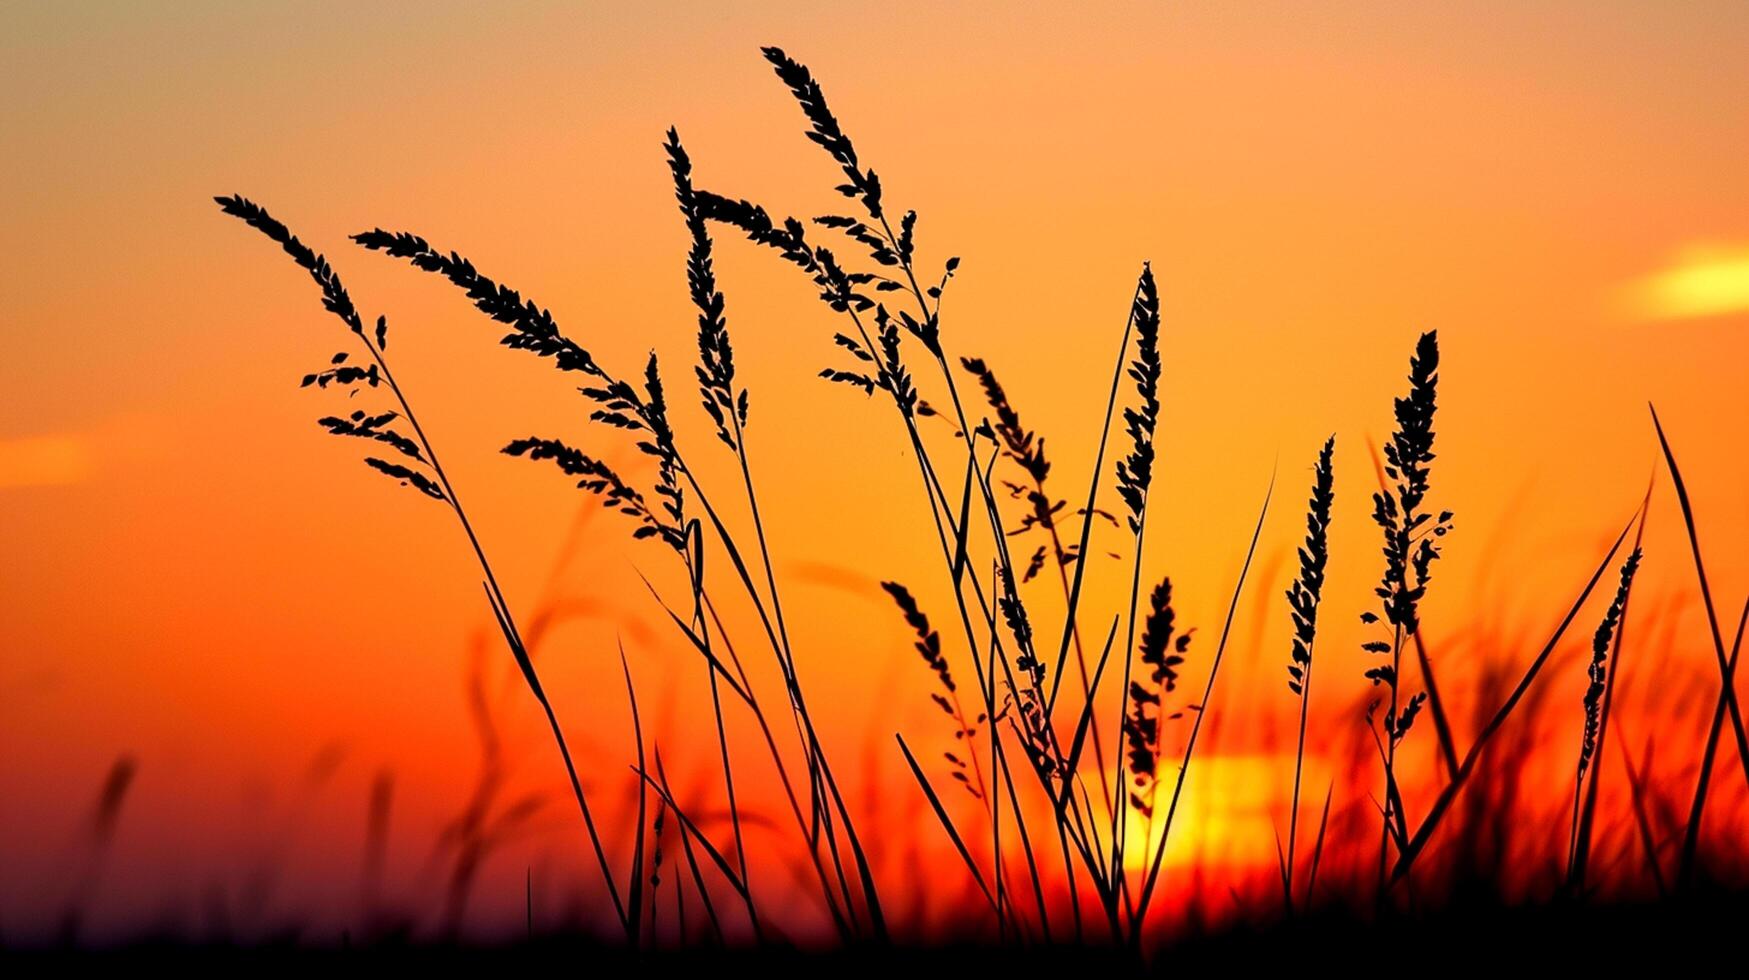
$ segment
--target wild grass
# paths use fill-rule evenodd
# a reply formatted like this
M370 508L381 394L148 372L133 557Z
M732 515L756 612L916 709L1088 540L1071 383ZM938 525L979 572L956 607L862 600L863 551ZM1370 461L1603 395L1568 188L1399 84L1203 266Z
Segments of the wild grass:
M1736 657L1740 650L1744 624L1749 624L1748 603L1731 652L1727 657L1709 579L1705 570L1695 515L1686 485L1655 409L1649 406L1655 430L1680 506L1721 678L1718 701L1709 729L1683 842L1677 882L1684 887L1694 884L1695 861L1706 805L1713 766L1724 719L1729 716L1745 780L1749 782L1749 741L1740 711L1735 682Z
M775 47L762 53L804 116L804 136L829 156L846 213L777 218L763 205L709 189L674 128L662 143L687 244L683 267L698 356L688 371L710 438L692 446L656 354L625 370L600 360L547 309L416 234L375 229L353 236L358 245L443 279L502 330L500 345L540 357L585 399L588 422L580 431L518 436L502 452L552 467L605 508L625 516L629 539L674 561L686 588L665 592L647 579L652 604L697 662L710 695L713 763L727 819L706 820L698 795L677 793L639 709L634 665L621 654L635 750L630 760L591 760L605 772L629 765L637 784L629 861L614 861L524 634L433 446L389 366L387 320L366 321L326 259L244 197L218 198L221 208L279 244L309 276L352 338L302 383L364 407L319 419L325 431L366 444L365 464L451 511L480 567L493 619L560 752L607 897L629 948L653 947L665 922L678 942L777 944L794 924L781 869L750 860L748 770L769 765L801 877L842 945L892 940L879 868L895 834L859 830L872 808L851 797L804 680L830 653L796 643L788 625L780 557L774 555L752 450L753 398L739 374L713 232L726 226L798 272L823 308L819 347L838 358L818 373L839 392L864 396L845 410L877 405L908 448L940 565L934 581L910 587L870 570L903 619L948 731L891 733L935 826L1000 941L1026 945L1086 942L1145 952L1165 916L1154 906L1199 745L1237 697L1275 708L1260 691L1217 688L1275 490L1273 475L1245 545L1217 640L1205 659L1174 605L1174 587L1207 569L1157 573L1145 533L1175 464L1158 452L1171 339L1153 266L1144 262L1127 306L1083 502L1073 508L1046 483L1055 468L986 358L958 354L941 306L961 260L926 266L917 212L900 208L848 135L810 69ZM1378 694L1318 739L1348 738L1377 755L1376 825L1333 816L1331 782L1304 862L1301 821L1315 665L1336 654L1317 650L1337 491L1333 435L1316 456L1296 574L1286 594L1292 642L1286 667L1296 730L1286 844L1278 853L1280 904L1290 916L1316 908L1328 843L1348 847L1379 830L1371 872L1325 885L1389 911L1466 787L1498 763L1490 743L1514 722L1558 647L1650 503L1642 503L1502 703L1481 690L1475 738L1461 755L1422 628L1422 608L1453 514L1431 504L1440 347L1432 330L1417 339L1372 498L1372 519L1384 538L1376 608L1360 615L1378 633L1353 660ZM1562 879L1583 897L1631 585L1643 559L1637 536L1592 642ZM1677 882L1693 880L1713 758L1728 715L1748 779L1749 754L1733 684L1743 625L1728 655L1713 607L1687 492L1660 424L1657 431L1684 515L1719 668L1716 708L1681 850ZM1081 633L1095 526L1116 510L1127 538L1128 602L1085 614L1111 620L1096 659ZM1402 747L1425 708L1433 716L1441 774L1424 817L1409 819ZM487 720L480 801L457 831L476 868L496 837L497 759ZM1648 746L1637 766L1617 725L1632 794L1632 828L1662 891ZM1029 598L1046 564L1054 568L1063 610L1047 622ZM767 650L783 690L763 691L738 651ZM727 452L737 486L726 495L706 478L705 452ZM738 636L718 610L727 594L753 610L752 636ZM652 465L628 479L597 444L631 451ZM752 759L728 731L750 721L760 734ZM957 375L975 379L983 407L961 398ZM1115 419L1123 453L1106 469ZM458 862L455 919L469 888ZM941 774L965 791L938 792ZM947 436L918 421L945 419ZM1174 698L1186 680L1196 700ZM949 750L912 751L948 739ZM1072 648L1077 671L1063 685Z
M1584 859L1581 855L1587 843L1580 836L1581 816L1587 777L1598 750L1602 727L1604 696L1608 688L1609 662L1612 641L1621 626L1632 584L1642 557L1642 550L1636 546L1622 566L1617 592L1592 638L1592 656L1586 671L1588 683L1582 700L1584 715L1575 779L1572 824L1570 834L1568 872L1570 886L1582 889Z
M578 389L594 406L589 419L609 428L633 433L637 450L658 460L655 491L662 503L653 509L620 478L600 475L605 466L555 440L518 440L504 450L515 456L540 450L565 468L565 460L580 459L588 478L582 485L640 521L632 537L658 539L680 555L692 586L693 614L686 620L663 606L683 635L712 668L712 677L731 687L759 719L774 761L781 758L755 693L738 681L715 655L703 617L710 600L703 576L703 531L696 517L684 525L686 492L689 488L714 529L761 621L765 637L785 678L789 706L807 769L809 807L805 818L789 789L800 830L813 852L824 895L847 939L857 928L856 913L841 847L841 833L854 855L862 900L877 935L884 927L867 859L824 752L813 729L781 625L774 625L767 597L760 592L738 545L675 445L657 358L650 356L642 374L642 389L605 370L584 347L564 335L549 312L483 275L457 253L442 254L418 236L377 230L355 236L360 245L411 261L417 268L440 274L462 289L482 312L515 328L500 343L551 358L560 371L584 373L590 382ZM701 367L704 396L717 404L712 384L724 377L733 380L724 360L708 371ZM696 239L688 274L706 291L703 276L710 268L708 253L699 258ZM700 331L717 350L728 344L726 329L713 326ZM732 414L735 434L739 437L747 401L740 397ZM720 293L705 303L718 311L700 315L713 320L720 316ZM733 447L744 460L744 438L735 438Z
M1293 630L1288 686L1298 702L1299 712L1286 851L1282 864L1283 896L1290 915L1293 909L1300 802L1318 615L1329 557L1329 533L1334 496L1333 462L1335 437L1331 435L1319 453L1307 511L1307 535L1298 552L1299 573L1287 593Z
M993 369L981 358L961 357L961 366L977 380L994 418L986 420L1005 457L1027 477L1025 485L1005 479L1000 482L1011 499L1024 501L1026 508L1010 534L1016 536L1042 534L1046 538L1028 558L1021 582L1030 582L1048 563L1053 569L1066 603L1072 598L1067 568L1082 559L1079 544L1064 545L1061 524L1068 501L1054 497L1046 486L1052 465L1046 454L1044 438L1023 424L1020 414ZM1108 809L1114 805L1113 789L1108 780L1104 750L1097 715L1089 719L1094 762L1099 774L1102 801ZM1083 697L1094 690L1078 625L1071 617L1067 625L1074 651ZM1084 523L1102 518L1117 527L1116 519L1106 511L1081 509L1074 513Z
M1433 451L1439 354L1436 331L1422 334L1410 363L1410 393L1394 401L1396 427L1385 449L1384 476L1391 484L1373 495L1373 518L1384 534L1385 572L1375 592L1381 602L1382 620L1390 638L1367 641L1363 648L1367 653L1390 656L1389 664L1367 668L1365 677L1385 689L1386 710L1375 736L1384 779L1378 872L1379 896L1383 900L1388 853L1393 843L1401 856L1407 847L1409 834L1396 768L1397 749L1413 726L1428 696L1424 691L1404 695L1402 657L1405 640L1419 632L1419 608L1430 584L1433 562L1440 556L1439 541L1450 531L1452 514L1446 510L1435 516L1423 508L1429 489ZM1366 612L1361 621L1369 625L1381 624L1381 616ZM1369 708L1369 726L1376 706Z
M326 259L303 243L265 209L240 196L214 198L224 212L245 222L284 250L313 279L322 294L323 306L347 328L371 361L366 369L347 365L349 351L336 352L324 370L304 377L305 388L314 380L321 388L330 383L354 391L387 387L396 408L366 418L361 411L353 414L354 425L335 426L329 418L321 423L333 434L389 443L404 460L398 463L367 455L366 465L450 508L463 531L480 566L491 611L531 692L547 717L612 904L631 941L637 942L635 925L622 900L561 727L477 535L432 446L386 361L388 330L386 317L379 316L369 332L345 287ZM403 418L413 437L387 427Z

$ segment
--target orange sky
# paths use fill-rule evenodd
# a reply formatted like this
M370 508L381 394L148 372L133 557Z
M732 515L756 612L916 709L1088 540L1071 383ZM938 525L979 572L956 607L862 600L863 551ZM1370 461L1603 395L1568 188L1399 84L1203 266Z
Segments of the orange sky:
M553 474L495 454L511 436L560 435L630 463L614 436L589 428L567 378L494 346L495 330L442 283L348 244L345 235L376 225L419 232L550 307L568 331L623 373L655 347L677 392L693 352L679 223L659 142L677 124L704 185L802 215L833 207L835 174L756 49L776 42L810 65L895 206L917 208L922 264L965 258L944 310L949 350L986 357L1051 446L1065 496L1083 486L1118 330L1140 260L1152 259L1165 299L1163 459L1145 576L1174 575L1184 618L1212 636L1271 466L1282 480L1260 561L1292 545L1317 443L1338 433L1334 675L1329 712L1362 691L1350 627L1376 574L1365 438L1383 436L1417 331L1437 327L1445 355L1434 500L1459 516L1427 613L1430 632L1546 632L1635 504L1656 459L1645 402L1656 401L1689 477L1722 605L1733 609L1749 580L1749 462L1740 445L1749 362L1748 12L1741 4L1217 5L765 4L724 14L716 5L270 8L193 2L171 10L94 4L11 5L0 17L0 248L9 274L0 295L0 534L10 567L0 601L0 867L0 922L31 918L26 882L50 882L107 765L124 750L142 760L128 877L191 893L223 872L260 807L284 809L312 755L336 741L348 751L316 824L353 829L371 772L393 766L406 795L408 838L423 840L457 803L473 760L460 686L470 637L488 624L471 560L445 514L387 486L311 423L336 404L295 386L344 339L285 257L209 203L217 192L250 195L332 259L366 313L389 315L394 357L518 605L537 601L581 499ZM915 473L889 409L816 381L835 328L792 270L724 235L718 265L752 413L749 437L804 667L847 747L936 724L898 616L869 588L824 586L819 566L911 582L948 617ZM679 585L668 555L627 544L618 517L596 515L555 589L595 605L557 636L549 674L562 717L615 768L627 757L612 638L623 633L656 716L689 732L701 677L629 570ZM1253 602L1261 665L1235 675L1277 695L1286 624L1276 581ZM1689 583L1668 490L1657 498L1646 579L1667 595ZM733 474L687 394L682 432L727 500ZM1105 621L1122 597L1116 572L1095 581L1088 622ZM556 789L550 751L531 728L530 782ZM337 856L313 845L311 861L353 866L352 838ZM179 861L143 853L151 842L181 845Z

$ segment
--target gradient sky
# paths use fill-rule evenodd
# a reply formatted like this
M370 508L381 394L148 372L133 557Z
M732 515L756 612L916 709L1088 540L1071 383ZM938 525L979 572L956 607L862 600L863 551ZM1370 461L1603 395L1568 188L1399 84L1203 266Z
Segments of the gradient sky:
M353 827L371 772L399 772L417 837L454 807L471 748L460 684L471 642L488 624L471 559L443 513L388 485L312 424L337 404L295 385L345 340L285 256L209 203L218 192L250 195L331 258L365 312L388 314L396 366L454 472L516 604L581 599L584 618L558 633L551 682L584 741L622 758L623 705L597 705L622 634L660 719L683 731L700 680L630 571L678 586L669 557L628 543L614 514L590 517L556 573L581 498L553 473L494 453L511 436L560 435L634 466L622 443L588 427L567 378L492 345L498 333L444 285L345 240L373 225L418 232L551 307L566 329L623 372L656 348L680 390L693 336L682 265L685 243L660 153L663 130L678 125L703 185L802 215L832 208L835 174L757 50L777 43L811 66L894 206L917 208L922 263L964 257L944 311L950 351L987 357L1054 451L1065 495L1084 482L1117 335L1140 261L1152 259L1166 300L1163 461L1146 571L1178 580L1183 614L1211 635L1272 466L1282 479L1262 555L1288 555L1317 444L1338 433L1338 503L1332 594L1349 624L1375 575L1365 439L1383 436L1417 331L1438 328L1445 358L1434 499L1459 517L1427 618L1435 637L1486 619L1501 635L1546 631L1637 502L1657 458L1645 403L1657 402L1691 484L1721 602L1732 608L1749 580L1749 461L1741 447L1749 369L1749 9L1741 4L884 4L455 5L7 4L0 14L0 251L8 273L0 294L0 534L10 567L0 597L0 865L8 882L50 880L111 759L125 751L142 760L135 842L227 841L252 807L281 806L323 745L346 746L331 825ZM906 448L889 410L812 377L833 358L831 324L794 271L724 235L719 262L739 364L753 394L751 446L805 661L847 742L935 722L900 622L871 585L895 577L946 603ZM1647 579L1670 596L1690 581L1668 487L1656 498ZM1286 624L1276 582L1256 602L1263 683L1277 686ZM1344 697L1360 697L1360 655L1342 638ZM707 429L687 396L682 434L709 457ZM1102 622L1122 596L1116 573L1094 583ZM0 884L0 917L30 906L19 890ZM728 457L706 468L732 500ZM536 744L536 783L558 772ZM175 874L139 856L139 876Z

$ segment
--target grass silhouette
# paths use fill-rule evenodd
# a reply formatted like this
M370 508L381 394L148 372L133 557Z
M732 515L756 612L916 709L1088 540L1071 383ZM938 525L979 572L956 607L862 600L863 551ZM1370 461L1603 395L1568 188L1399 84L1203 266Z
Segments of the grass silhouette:
M970 818L940 791L906 733L894 732L900 756L957 863L933 869L979 899L953 916L964 937L1017 945L1092 944L1144 955L1160 937L1195 930L1156 908L1168 849L1188 812L1196 753L1227 703L1280 697L1277 692L1216 690L1276 487L1271 477L1217 636L1196 701L1173 703L1193 635L1174 610L1171 578L1143 591L1147 528L1157 479L1173 469L1157 448L1171 370L1162 353L1163 316L1153 268L1144 262L1126 313L1084 502L1073 510L1046 487L1054 466L985 358L954 353L941 308L960 259L926 271L918 262L918 214L897 208L844 129L810 70L776 47L762 53L804 114L806 134L837 166L846 213L776 219L764 206L699 186L692 157L672 128L663 144L686 237L685 283L696 317L698 404L733 463L749 526L739 527L697 465L707 448L682 444L657 356L627 374L601 362L544 307L415 234L376 229L353 236L356 244L447 280L504 332L501 346L532 353L558 370L589 404L590 438L620 438L655 467L641 486L572 437L516 437L502 452L549 465L629 522L631 540L659 544L685 571L685 593L649 589L678 642L696 653L709 686L726 821L706 820L696 796L678 793L642 720L630 664L623 664L636 758L592 764L633 767L638 783L630 862L619 872L525 638L452 484L387 361L387 320L367 324L329 262L246 198L218 197L219 206L280 245L318 285L324 306L354 337L303 385L383 400L383 409L320 418L324 430L368 444L367 465L453 512L479 565L494 623L550 727L627 949L659 946L664 892L675 913L669 943L780 945L793 925L774 869L749 860L746 771L769 760L808 890L844 948L915 938L894 935L878 861L899 832L869 820L820 730L804 677L815 655L792 640L750 450L751 396L737 372L725 294L716 274L714 231L728 227L805 275L830 321L840 361L819 373L834 386L890 405L914 463L952 612L932 619L913 590L869 570L898 609L953 732L945 772L976 803ZM1423 865L1438 834L1473 844L1476 819L1455 806L1467 789L1513 781L1501 742L1544 712L1539 678L1637 527L1613 600L1597 618L1584 696L1571 721L1582 731L1560 878L1566 900L1585 901L1607 734L1615 730L1632 793L1616 853L1638 852L1662 895L1671 882L1687 896L1703 884L1701 835L1715 755L1727 717L1747 780L1749 751L1733 682L1748 606L1728 650L1703 565L1691 501L1660 422L1653 422L1684 516L1719 671L1717 696L1672 877L1661 853L1678 837L1658 814L1651 741L1638 753L1611 714L1649 493L1509 691L1505 675L1478 690L1478 730L1461 753L1422 628L1422 605L1454 517L1431 503L1440 348L1432 330L1417 339L1372 498L1384 559L1361 664L1377 695L1353 715L1360 749L1377 757L1376 821L1332 820L1332 780L1306 855L1301 808L1317 798L1306 763L1314 665L1342 654L1317 648L1335 483L1333 435L1317 455L1296 576L1286 595L1293 642L1286 667L1297 718L1276 905L1297 921L1367 906L1373 919L1428 905L1462 876ZM1117 510L1129 537L1129 593L1095 658L1080 629L1093 526ZM517 808L499 813L494 785L462 826L449 917L460 920L471 873ZM1411 819L1400 750L1426 709L1444 770L1419 821ZM784 689L761 692L717 610L725 589L749 606ZM385 775L372 798L370 880L378 877L393 779ZM1064 608L1046 622L1022 587L1052 565ZM766 759L731 754L730 726L753 722ZM1122 456L1105 471L1113 420L1121 418ZM951 448L924 434L931 417L952 427ZM958 373L976 381L983 407L960 397ZM1349 857L1339 875L1329 868L1338 838ZM1376 858L1352 856L1376 829ZM939 408L921 396L924 386L947 394ZM999 459L1023 478L994 477ZM675 874L677 837L687 873ZM740 911L717 904L726 888Z

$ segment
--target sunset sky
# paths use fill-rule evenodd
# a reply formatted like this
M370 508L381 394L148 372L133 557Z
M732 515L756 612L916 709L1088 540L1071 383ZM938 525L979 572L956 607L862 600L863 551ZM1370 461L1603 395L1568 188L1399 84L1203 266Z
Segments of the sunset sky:
M1723 617L1749 588L1749 412L1749 8L1740 3L1230 4L230 4L9 3L0 15L0 250L8 272L0 296L0 534L9 567L0 594L0 924L38 928L66 876L104 772L124 753L140 766L106 886L115 905L148 916L190 904L279 845L301 855L300 894L348 894L357 858L369 781L385 769L397 777L398 865L415 871L474 776L463 677L480 656L525 742L518 784L559 794L560 773L491 625L470 553L446 513L389 484L313 423L346 400L296 386L348 340L286 256L211 204L215 193L252 197L333 261L364 313L389 317L393 363L452 472L519 614L549 598L571 612L544 655L559 715L617 788L631 748L614 641L623 638L654 730L672 733L675 768L708 779L702 672L636 578L683 587L673 556L641 543L550 469L496 453L511 437L562 436L649 479L625 438L589 424L571 379L494 344L500 333L447 285L346 240L375 226L417 232L540 302L603 362L628 375L660 353L682 431L738 527L745 522L732 457L716 446L690 386L694 323L662 134L677 125L703 186L805 217L839 207L838 176L758 50L774 43L809 65L895 208L916 208L922 266L963 258L943 310L949 352L986 357L1051 450L1060 495L1083 494L1123 318L1141 261L1151 260L1164 296L1162 454L1143 577L1170 574L1207 655L1272 470L1278 490L1236 632L1246 657L1222 685L1261 692L1232 710L1287 727L1285 589L1317 446L1338 436L1326 715L1346 721L1365 688L1356 622L1378 570L1367 441L1384 438L1418 332L1437 328L1444 355L1433 502L1458 514L1426 613L1431 638L1468 637L1450 676L1473 677L1484 652L1528 660L1634 509L1659 461L1646 403L1656 403L1689 483ZM941 735L922 666L877 580L905 580L945 622L952 608L907 444L889 406L817 380L837 328L796 271L725 231L717 255L737 362L753 398L748 440L803 672L847 757L879 756L893 810L917 804L891 749L893 731ZM1713 669L1674 499L1661 475L1647 537L1646 594L1670 607L1678 676ZM1084 630L1106 624L1125 598L1127 564L1094 564ZM545 829L520 846L580 854L561 796ZM495 888L520 898L525 857L513 857ZM1033 586L1045 618L1062 603L1048 581ZM1578 697L1576 654L1552 682ZM1229 744L1241 761L1282 743Z

